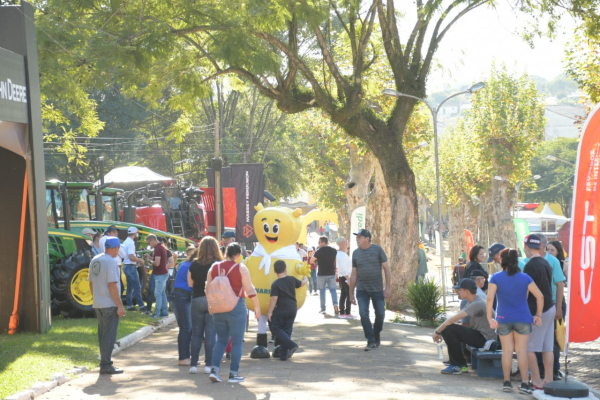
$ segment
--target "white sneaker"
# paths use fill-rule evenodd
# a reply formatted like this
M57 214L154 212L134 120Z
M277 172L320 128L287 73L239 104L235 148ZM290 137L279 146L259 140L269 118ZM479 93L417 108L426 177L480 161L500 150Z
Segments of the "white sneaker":
M191 367L189 371L190 374L197 374L198 370L197 372L197 367Z
M212 368L210 366L206 366L205 368L204 366L204 373L206 374L210 374L212 372Z

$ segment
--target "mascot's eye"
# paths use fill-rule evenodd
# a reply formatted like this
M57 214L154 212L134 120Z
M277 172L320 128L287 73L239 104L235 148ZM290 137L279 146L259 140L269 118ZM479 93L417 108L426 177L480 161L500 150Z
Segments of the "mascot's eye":
M263 225L263 229L265 233L269 233L270 231L269 225L270 224L266 223Z
M272 229L274 234L275 233L277 234L279 231L279 224L275 223L277 224L274 224Z

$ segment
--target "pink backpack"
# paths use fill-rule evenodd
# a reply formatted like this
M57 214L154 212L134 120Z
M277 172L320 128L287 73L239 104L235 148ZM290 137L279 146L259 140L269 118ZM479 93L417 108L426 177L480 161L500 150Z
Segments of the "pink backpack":
M231 267L227 273L221 268L221 262L212 267L217 267L219 272L218 276L214 278L205 290L210 314L219 313L224 313L232 311L238 303L239 297L241 297L243 289L240 289L240 293L236 295L232 288L231 284L228 277L229 273L237 266L240 266L237 263Z

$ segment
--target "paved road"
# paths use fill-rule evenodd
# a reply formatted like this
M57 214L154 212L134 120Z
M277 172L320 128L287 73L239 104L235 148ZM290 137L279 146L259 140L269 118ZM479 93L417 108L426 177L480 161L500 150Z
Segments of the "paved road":
M318 314L318 297L310 296L298 315L293 336L301 347L291 360L282 363L279 359L253 360L248 357L255 342L256 322L252 320L246 338L240 372L247 379L243 384L212 383L205 374L190 375L187 367L177 367L177 326L171 326L159 331L115 357L115 365L124 369L126 373L114 377L100 376L97 371L91 371L46 394L42 399L88 399L109 398L146 400L175 396L179 399L331 399L388 399L493 398L524 398L528 396L502 393L500 379L479 378L474 374L455 376L441 375L439 371L443 366L437 358L437 348L431 341L431 329L386 323L382 337L382 347L372 352L363 351L365 342L359 320L343 320ZM228 376L229 366L226 362L222 367L222 376Z

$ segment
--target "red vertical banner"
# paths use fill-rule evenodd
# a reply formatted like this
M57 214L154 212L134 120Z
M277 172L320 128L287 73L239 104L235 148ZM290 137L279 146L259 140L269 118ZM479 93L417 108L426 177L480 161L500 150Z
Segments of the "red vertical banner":
M568 282L569 290L569 295L567 319L567 338L569 342L584 342L593 341L600 337L600 320L598 312L600 308L600 274L594 274L595 264L599 256L597 243L600 238L600 198L599 194L600 168L600 105L595 108L586 121L579 145L576 167L571 226L570 255L570 266Z
M466 253L468 258L470 251L474 246L474 242L472 233L467 229L465 229L466 242L467 248Z

